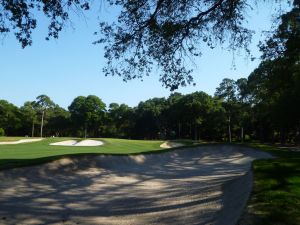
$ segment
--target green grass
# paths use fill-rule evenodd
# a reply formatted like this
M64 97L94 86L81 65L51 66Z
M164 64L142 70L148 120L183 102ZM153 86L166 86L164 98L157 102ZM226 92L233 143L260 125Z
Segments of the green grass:
M73 139L73 140L77 138L49 138L43 140L39 142L19 144L17 145L0 145L0 170L10 168L38 164L50 161L67 155L90 154L135 154L140 153L160 151L163 150L159 147L164 141L152 141L136 140L114 139L105 138L100 140L104 141L106 145L94 147L79 147L75 146L71 147L65 146L49 146L50 143ZM17 140L22 138L6 138L1 137L0 141Z
M257 160L253 163L254 179L254 186L251 198L248 207L248 212L252 213L252 218L255 222L248 224L271 225L300 225L300 152L294 152L267 145L257 144L250 144L250 146L272 153L277 158L265 160Z

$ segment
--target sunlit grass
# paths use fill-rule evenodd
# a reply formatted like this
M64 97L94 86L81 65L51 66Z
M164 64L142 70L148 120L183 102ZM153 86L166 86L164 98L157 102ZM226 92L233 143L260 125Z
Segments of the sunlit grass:
M49 146L50 143L58 142L66 140L81 140L74 138L48 138L39 142L27 143L15 145L0 145L0 169L10 168L24 165L28 165L45 162L51 160L56 159L62 156L68 155L85 154L132 154L148 152L153 152L163 150L159 147L164 141L152 141L136 140L114 139L105 138L103 139L96 139L98 140L102 140L105 144L101 146L90 147L74 146ZM12 138L4 139L4 138L0 141L8 141L23 139L21 138Z
M258 160L253 163L254 177L254 187L251 199L249 205L251 208L251 213L255 216L257 220L256 224L267 225L275 224L294 225L300 225L300 152L294 152L287 149L284 150L276 147L260 144L250 145L265 151L270 152L278 158L263 160Z

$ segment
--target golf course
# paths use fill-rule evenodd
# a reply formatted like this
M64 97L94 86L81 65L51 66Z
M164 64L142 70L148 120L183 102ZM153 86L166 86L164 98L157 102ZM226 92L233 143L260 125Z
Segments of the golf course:
M277 1L242 0L60 0L0 0L0 225L300 225L300 0Z
M190 142L185 141L186 146L165 150L160 147L164 141L143 141L115 139L93 139L103 141L102 146L54 146L50 143L69 143L70 138L46 138L39 141L13 144L7 144L0 145L1 168L0 175L2 181L0 185L2 192L0 199L0 216L2 224L111 224L214 224L235 224L239 221L251 192L253 177L251 166L252 160L272 158L271 154L241 146L213 144L195 145ZM20 140L20 138L1 138L0 144L6 141L11 142ZM72 139L80 142L82 139Z

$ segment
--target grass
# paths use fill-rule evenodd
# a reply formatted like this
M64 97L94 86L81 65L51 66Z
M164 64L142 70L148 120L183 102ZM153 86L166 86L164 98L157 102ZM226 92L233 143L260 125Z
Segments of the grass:
M277 158L265 160L257 160L253 163L254 179L254 186L251 198L247 208L249 219L254 221L248 221L247 224L270 225L300 225L300 152L293 152L288 150L284 150L277 147L259 144L250 144L251 147L257 148L271 153Z
M38 164L50 161L56 159L60 158L67 155L88 154L133 154L149 152L161 151L160 145L164 141L153 141L135 140L115 139L111 139L107 138L101 139L106 144L102 146L92 147L83 147L75 146L77 147L59 146L51 146L48 144L56 142L73 139L71 138L48 138L39 142L27 143L15 145L0 145L0 170L5 169L23 166ZM10 141L22 139L23 138L11 138L1 137L0 141Z

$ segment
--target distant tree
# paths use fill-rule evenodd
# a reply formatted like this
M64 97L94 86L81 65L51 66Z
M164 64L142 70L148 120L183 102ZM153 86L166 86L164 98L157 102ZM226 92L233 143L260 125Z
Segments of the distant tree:
M35 102L37 110L41 113L41 121L40 132L40 136L43 137L43 133L44 121L45 116L48 109L54 106L54 104L52 100L46 95L41 95L36 98L36 102Z
M52 137L53 135L57 137L60 136L70 136L71 134L70 113L66 110L58 105L55 105L55 106L50 109L49 108L48 115L47 131Z
M184 119L183 121L185 111L180 102L180 101L183 97L183 95L179 93L175 92L170 95L167 100L167 104L166 113L167 114L166 119L168 124L169 136L172 138L176 138L174 137L181 138L183 134Z
M5 100L0 100L0 127L4 129L7 136L17 135L20 134L20 128L22 127L21 114L18 108L14 105Z
M189 137L197 140L202 137L206 137L208 136L204 133L211 132L210 126L220 126L218 124L214 124L214 120L209 121L209 118L212 118L211 114L217 116L216 112L220 110L219 106L213 98L207 94L203 92L195 92L184 96L177 102L178 106L177 108L181 107L182 111L181 118L184 122L189 128ZM214 136L214 134L211 135Z
M236 83L234 80L226 78L224 78L217 88L215 94L216 97L223 100L224 106L225 109L227 113L228 129L228 137L230 143L232 140L232 116L234 111L236 107L237 100L236 95L237 88Z
M70 106L69 105L69 110L71 114L71 117L72 121L84 130L84 135L85 139L87 137L88 129L93 129L94 133L94 136L98 131L100 126L101 120L102 119L104 118L104 114L106 106L102 101L101 99L96 96L92 95L90 95L86 97L80 96L74 99Z
M111 103L109 106L108 114L109 120L109 124L107 124L110 128L110 135L112 135L115 137L131 137L132 135L132 130L134 126L134 110L126 104L122 104L120 105L116 103Z
M34 137L35 123L36 125L37 119L37 113L36 104L37 103L28 101L24 103L24 104L20 109L21 112L24 118L23 123L24 125L25 121L29 121L31 124L31 136Z
M164 116L164 110L165 112L167 106L167 102L165 98L153 98L144 102L140 102L136 108L135 107L136 115L136 124L135 128L136 136L140 138L156 139L160 138L164 138L166 135L166 128Z

